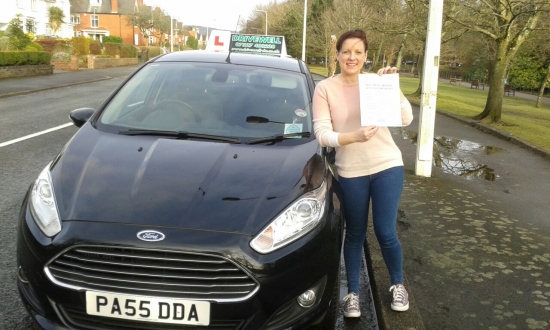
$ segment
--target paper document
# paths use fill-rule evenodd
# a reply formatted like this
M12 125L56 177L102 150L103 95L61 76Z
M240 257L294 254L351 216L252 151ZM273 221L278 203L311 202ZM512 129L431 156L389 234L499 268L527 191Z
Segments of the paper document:
M382 126L391 127L402 126L401 105L400 97L399 74L384 74L380 76L377 74L359 74L360 103L361 123L362 126Z

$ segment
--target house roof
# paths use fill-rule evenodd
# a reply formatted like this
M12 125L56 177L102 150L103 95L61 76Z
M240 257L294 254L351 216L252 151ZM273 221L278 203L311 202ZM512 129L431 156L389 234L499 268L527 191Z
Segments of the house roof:
M78 13L94 13L94 6L90 6L90 0L70 0L71 8L71 14ZM118 13L123 14L132 14L134 11L134 7L136 4L136 0L118 0ZM101 0L101 6L97 6L95 10L96 13L112 13L111 9L112 1L110 0Z

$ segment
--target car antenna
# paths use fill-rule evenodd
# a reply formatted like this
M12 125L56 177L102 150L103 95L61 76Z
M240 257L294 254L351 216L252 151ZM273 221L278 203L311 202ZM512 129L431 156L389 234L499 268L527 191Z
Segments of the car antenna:
M226 63L231 64L230 53L231 55L231 48L230 46L229 51L227 58L225 60Z

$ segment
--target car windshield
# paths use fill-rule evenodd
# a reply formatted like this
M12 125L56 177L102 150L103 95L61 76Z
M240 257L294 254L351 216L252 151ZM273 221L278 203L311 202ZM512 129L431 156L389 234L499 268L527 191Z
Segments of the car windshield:
M283 70L231 64L182 62L149 63L129 80L108 104L95 124L99 130L123 134L135 130L148 130L150 136L152 131L171 131L250 139L283 134L291 134L295 138L307 137L307 134L292 134L312 131L311 109L311 95L308 88L306 76L302 74Z

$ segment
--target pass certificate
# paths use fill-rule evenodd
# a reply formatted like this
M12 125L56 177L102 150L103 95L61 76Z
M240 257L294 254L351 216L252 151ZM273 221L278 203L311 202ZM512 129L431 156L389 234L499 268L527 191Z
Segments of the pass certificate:
M399 74L384 74L380 76L377 74L359 74L360 104L361 126L381 126L392 127L403 126L402 121L400 95L399 78Z

